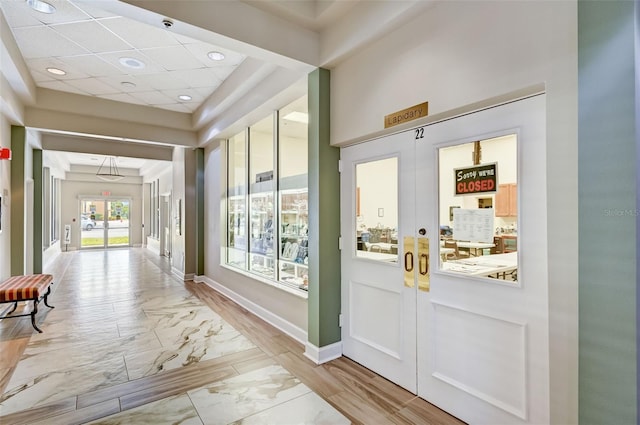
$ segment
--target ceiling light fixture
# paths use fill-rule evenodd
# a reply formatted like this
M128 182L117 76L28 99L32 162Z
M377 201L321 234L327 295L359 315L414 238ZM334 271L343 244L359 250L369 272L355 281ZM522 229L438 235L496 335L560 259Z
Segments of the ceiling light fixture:
M122 57L119 59L119 63L124 66L129 68L136 69L142 69L146 67L145 63L137 59L128 57Z
M183 95L185 94L177 96L179 97L177 98L182 101L188 101L192 100L192 97L188 95Z
M212 60L215 61L221 61L225 59L225 55L223 53L216 51L211 51L213 52L209 52L207 56Z
M115 157L111 156L110 157L106 157L103 161L96 174L97 177L105 181L115 182L121 180L126 176L120 174L117 165ZM109 160L108 171L104 164Z
M48 3L41 0L27 0L27 4L33 9L39 12L44 13L51 14L55 12L56 8L52 5Z
M282 117L285 120L287 120L301 123L308 124L308 114L302 112L294 111Z
M53 67L49 67L45 69L48 71L46 72L48 72L55 75L61 76L66 75L66 73L65 71L58 68Z

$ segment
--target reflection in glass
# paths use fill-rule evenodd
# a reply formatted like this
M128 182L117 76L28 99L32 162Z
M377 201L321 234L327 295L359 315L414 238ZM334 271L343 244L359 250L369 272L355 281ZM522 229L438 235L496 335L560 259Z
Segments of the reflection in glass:
M280 239L279 280L285 283L307 291L308 281L308 167L307 96L304 96L279 111L279 173Z
M257 123L249 129L249 164L250 187L249 191L250 211L250 243L249 247L250 257L250 270L269 278L275 278L274 261L275 236L274 209L274 153L273 120L271 115Z
M228 140L228 156L227 160L228 180L228 192L227 215L228 219L227 238L227 264L246 270L246 170L245 166L246 160L246 152L245 133L241 132Z
M356 229L356 257L365 259L388 262L398 262L398 157L392 157L384 159L363 163L356 165L356 192L355 219L357 224Z
M438 149L439 171L439 181L440 269L464 275L491 278L510 283L517 282L518 269L517 250L517 135L509 135Z

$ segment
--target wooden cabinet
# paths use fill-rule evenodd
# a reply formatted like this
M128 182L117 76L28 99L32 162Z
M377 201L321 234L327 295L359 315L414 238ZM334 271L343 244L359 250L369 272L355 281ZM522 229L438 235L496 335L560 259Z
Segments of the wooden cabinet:
M495 196L495 216L500 217L517 216L517 184L514 183L498 184L498 190Z

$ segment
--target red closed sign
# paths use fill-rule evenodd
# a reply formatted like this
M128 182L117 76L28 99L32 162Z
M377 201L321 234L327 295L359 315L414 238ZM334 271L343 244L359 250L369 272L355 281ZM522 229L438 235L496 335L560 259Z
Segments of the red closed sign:
M497 163L492 163L488 164L484 164L471 167L460 168L454 169L455 185L455 195L462 195L484 193L494 193L497 189Z

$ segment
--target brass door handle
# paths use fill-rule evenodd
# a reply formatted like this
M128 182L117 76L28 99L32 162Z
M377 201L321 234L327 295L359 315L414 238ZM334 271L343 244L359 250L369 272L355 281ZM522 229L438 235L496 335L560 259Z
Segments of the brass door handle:
M427 275L429 271L429 259L427 254L422 253L420 256L419 271L420 275ZM423 263L424 265L424 271L423 268Z
M413 253L411 252L406 252L404 256L404 261L405 271L409 272L413 271L414 266L413 261Z

